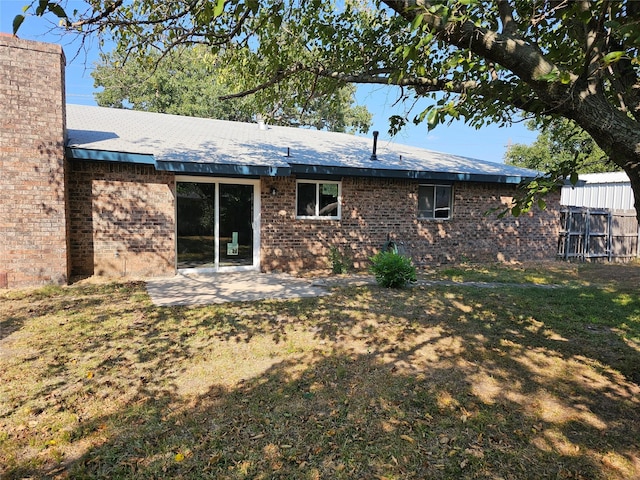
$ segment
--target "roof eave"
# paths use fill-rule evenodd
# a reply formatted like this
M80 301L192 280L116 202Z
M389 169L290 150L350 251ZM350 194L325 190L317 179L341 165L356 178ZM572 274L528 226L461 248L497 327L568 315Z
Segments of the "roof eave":
M518 184L522 181L533 178L519 175L468 173L423 171L364 167L353 167L299 164L292 163L287 166L281 166L187 162L158 160L151 154L134 153L87 149L75 147L66 147L67 157L73 159L153 165L157 170L172 172L178 174L254 177L267 176L274 177L295 175L303 177L363 177L405 179L431 181L452 181L487 183Z
M523 180L534 178L517 175L469 173L441 172L361 167L324 166L299 164L291 164L291 173L300 176L323 176L334 177L338 176L355 177L363 177L386 178L419 180L432 181L457 181L487 183L520 184Z
M157 169L160 170L173 172L177 174L196 174L203 175L244 177L277 176L288 176L292 173L290 167L286 166L244 165L246 164L226 164L171 161L157 161Z
M158 160L151 154L146 154L88 149L73 147L66 147L67 157L71 159L152 165L159 171L166 171L181 174L194 174L199 175L256 177L265 176L288 176L292 173L290 167L232 164L222 164L189 162L167 161Z
M151 154L146 154L122 152L99 150L88 149L73 147L66 147L66 156L71 159L101 161L125 163L129 163L153 165L155 166L156 162L154 156Z

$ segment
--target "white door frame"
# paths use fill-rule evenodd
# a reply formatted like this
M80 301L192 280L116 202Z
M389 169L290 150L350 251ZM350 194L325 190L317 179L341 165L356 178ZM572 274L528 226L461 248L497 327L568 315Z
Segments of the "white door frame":
M175 204L175 230L174 235L175 241L176 263L175 267L177 272L182 273L210 273L223 272L256 271L260 271L260 228L261 224L260 179L233 178L219 177L181 176L175 176L176 187L178 182L191 183L211 183L216 184L215 193L214 209L215 213L214 218L214 253L214 267L194 268L190 268L178 269L177 242L177 226L178 222L177 201L177 197ZM253 233L253 257L252 265L234 266L220 266L219 261L220 252L219 235L219 206L220 184L245 185L253 185L253 217L252 221Z

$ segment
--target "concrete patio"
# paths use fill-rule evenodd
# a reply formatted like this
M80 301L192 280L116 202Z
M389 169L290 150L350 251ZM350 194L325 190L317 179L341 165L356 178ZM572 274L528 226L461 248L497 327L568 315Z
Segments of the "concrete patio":
M201 305L260 300L265 299L285 299L322 296L330 293L324 280L316 281L309 279L304 279L285 274L267 274L256 272L239 272L235 273L189 274L179 274L173 277L152 279L147 282L147 290L154 304L158 306Z

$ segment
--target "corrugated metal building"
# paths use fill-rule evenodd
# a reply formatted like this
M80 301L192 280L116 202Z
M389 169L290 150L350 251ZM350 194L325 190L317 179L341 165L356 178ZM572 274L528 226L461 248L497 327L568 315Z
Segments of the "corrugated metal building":
M580 183L576 186L569 185L562 188L560 205L566 206L595 208L601 209L603 208L616 211L621 210L626 211L631 210L635 211L634 206L634 196L628 176L625 172L609 172L605 173L585 174L579 175Z

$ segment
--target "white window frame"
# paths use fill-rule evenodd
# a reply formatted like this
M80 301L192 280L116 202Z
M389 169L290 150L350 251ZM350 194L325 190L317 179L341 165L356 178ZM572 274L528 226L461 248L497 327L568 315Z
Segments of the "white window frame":
M342 183L341 181L327 180L312 180L302 179L300 180L296 180L296 194L295 205L296 219L327 220L341 220L341 211L342 197L341 193ZM338 186L337 209L337 215L331 216L319 215L320 195L320 184L334 184ZM298 205L299 185L301 184L314 184L316 197L315 206L315 215L298 215Z
M418 211L417 213L418 219L428 221L440 221L452 219L453 215L454 193L454 186L451 184L420 184L418 188ZM433 216L425 216L420 209L420 192L419 194L420 187L433 187ZM438 209L436 206L437 191L439 187L442 188L448 188L450 192L450 195L447 209L448 213L447 217L437 217L436 212L440 210L445 210L442 208Z

